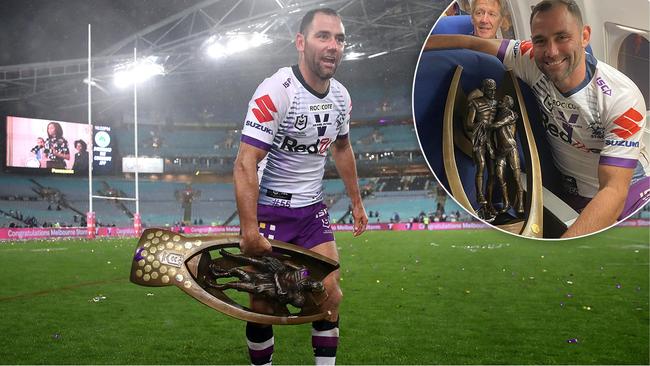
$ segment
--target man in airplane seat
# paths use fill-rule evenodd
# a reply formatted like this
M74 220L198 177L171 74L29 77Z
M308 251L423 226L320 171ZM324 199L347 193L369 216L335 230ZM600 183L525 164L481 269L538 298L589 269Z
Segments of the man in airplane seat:
M581 214L562 236L571 237L585 235L605 228L630 215L650 199L650 155L644 143L646 108L643 96L636 85L625 74L584 52L590 40L591 28L583 23L580 10L574 0L543 0L532 9L530 20L532 39L527 41L489 39L460 35L433 35L428 38L424 50L451 48L465 48L496 56L522 80L530 86L540 108L547 139L551 147L554 163L561 174L563 191L560 196Z
M472 34L479 37L484 38L493 39L497 37L497 32L501 25L504 19L503 0L473 0L471 4L471 22L474 29Z

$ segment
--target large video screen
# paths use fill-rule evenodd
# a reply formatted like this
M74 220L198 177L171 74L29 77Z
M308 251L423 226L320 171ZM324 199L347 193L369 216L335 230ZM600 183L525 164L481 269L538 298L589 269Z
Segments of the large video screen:
M6 126L7 135L6 152L6 167L21 168L42 169L56 173L70 173L88 171L88 157L87 150L92 149L91 130L89 125L85 124L39 119L8 116Z
M107 126L101 126L95 125L93 128L93 140L95 144L93 150L93 174L97 175L106 174L111 174L113 171L113 156L115 152L115 145L111 127Z

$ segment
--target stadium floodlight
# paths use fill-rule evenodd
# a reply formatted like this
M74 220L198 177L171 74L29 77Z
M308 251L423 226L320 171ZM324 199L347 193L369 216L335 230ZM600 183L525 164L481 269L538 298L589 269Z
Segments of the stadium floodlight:
M362 58L365 54L366 53L353 51L346 53L346 54L344 58L346 60L358 60Z
M132 85L135 83L140 83L157 75L164 75L165 73L164 66L158 62L158 57L154 56L149 56L136 62L132 62L127 64L119 65L114 69L114 84L120 88L125 88Z
M252 48L253 45L249 43L249 38L244 35L240 34L232 35L228 40L226 44L226 50L228 54L232 54L239 53L247 49Z
M95 87L102 91L106 93L108 93L108 92L103 86L98 83L99 79L93 78L89 83L89 79L88 78L84 78L83 81L84 84L89 84L90 86Z
M84 78L82 83L89 84L92 86L96 86L98 85L96 81L96 79L91 79L93 80L89 81L89 78Z
M209 44L206 47L206 54L210 57L216 59L227 56L226 49L222 44L211 39L215 38L215 36L213 36L208 40Z
M235 32L219 36L213 35L206 40L204 44L204 48L207 55L212 58L217 59L246 51L247 50L259 47L266 44L271 43L271 39L265 34L257 32L249 33L241 33Z
M271 42L271 41L267 35L262 33L261 33L256 32L252 33L250 37L249 42L252 47L258 47Z
M381 56L385 55L389 53L389 51L381 51L383 52L376 53L369 56L368 55L368 59L370 59Z

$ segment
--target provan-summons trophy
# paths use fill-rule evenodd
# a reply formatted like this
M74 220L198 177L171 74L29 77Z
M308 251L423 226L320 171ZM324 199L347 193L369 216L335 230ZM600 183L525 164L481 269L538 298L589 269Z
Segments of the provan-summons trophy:
M443 160L452 195L467 210L487 222L504 230L530 237L543 237L543 212L541 173L536 146L519 87L513 74L508 72L499 90L493 79L483 79L479 88L472 90L466 97L459 85L463 67L457 67L448 93L443 122ZM525 167L521 164L520 151L524 155ZM467 182L469 176L473 177L473 185Z
M340 267L338 263L316 253L297 246L270 239L273 250L272 254L257 257L238 254L240 237L233 235L186 237L166 229L146 229L137 244L132 262L130 282L145 286L176 286L205 305L237 319L264 324L300 324L324 319L328 314L320 310L319 306L328 296L321 281L330 273ZM238 291L245 292L266 298L273 306L273 312L267 314L257 312L238 302L233 294Z

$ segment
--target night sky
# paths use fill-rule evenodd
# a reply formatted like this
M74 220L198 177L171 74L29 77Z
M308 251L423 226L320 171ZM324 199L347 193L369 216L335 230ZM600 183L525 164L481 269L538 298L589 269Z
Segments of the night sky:
M0 0L0 66L81 58L87 57L87 24L92 24L93 34L93 55L140 30L197 3L203 0Z

